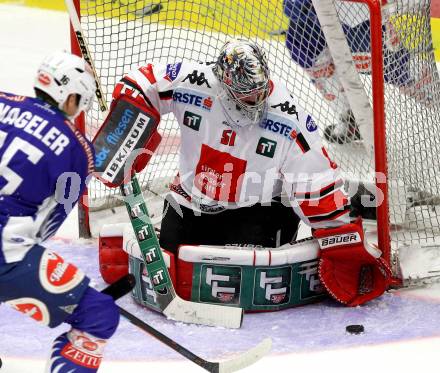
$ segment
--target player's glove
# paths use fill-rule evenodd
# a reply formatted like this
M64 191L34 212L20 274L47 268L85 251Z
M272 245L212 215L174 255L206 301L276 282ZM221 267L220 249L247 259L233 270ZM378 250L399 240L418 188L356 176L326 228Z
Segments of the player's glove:
M381 252L376 248L365 245L361 219L359 218L354 222L337 228L319 229L315 230L313 234L318 241L321 249L319 266L318 268L320 280L330 295L338 301L349 306L355 306L360 305L381 295L386 291L391 281L392 273L388 265L381 256Z

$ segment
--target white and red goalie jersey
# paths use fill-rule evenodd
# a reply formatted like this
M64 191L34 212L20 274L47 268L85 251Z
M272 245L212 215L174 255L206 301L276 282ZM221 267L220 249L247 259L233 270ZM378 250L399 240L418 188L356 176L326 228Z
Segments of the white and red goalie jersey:
M113 95L114 100L123 94L134 95L138 101L143 101L158 111L160 115L173 113L179 125L181 133L179 178L173 187L173 193L178 202L187 207L204 211L218 211L225 208L236 208L271 201L273 197L280 196L283 188L297 214L308 224L314 228L336 226L349 222L349 200L343 190L343 184L337 167L329 158L321 143L317 126L312 117L300 108L284 86L275 81L271 81L271 90L268 101L266 114L260 125L235 126L234 121L247 120L232 104L225 108L229 104L224 97L219 97L219 93L223 90L212 71L212 65L189 62L164 65L145 65L128 73L115 88Z
M350 203L336 164L331 161L322 145L317 126L312 117L300 108L293 97L282 84L272 79L265 115L260 124L242 126L247 118L228 98L212 70L212 64L187 62L164 65L146 64L127 73L116 86L112 96L114 100L127 95L161 116L172 112L181 130L179 166L179 175L171 189L175 199L184 206L205 212L214 212L248 206L258 203L267 203L284 192L298 216L314 230L314 234L321 244L321 280L333 297L345 304L356 305L378 296L387 288L390 273L386 265L376 252L373 257L364 247L361 221L350 223Z

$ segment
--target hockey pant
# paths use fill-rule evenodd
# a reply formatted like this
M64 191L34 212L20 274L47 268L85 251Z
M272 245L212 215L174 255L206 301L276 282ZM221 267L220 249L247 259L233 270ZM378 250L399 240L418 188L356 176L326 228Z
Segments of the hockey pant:
M46 372L68 373L89 373L96 372L102 359L102 352L107 339L111 337L115 331L119 321L119 312L112 298L99 292L88 286L89 280L83 273L74 266L64 261L59 255L48 251L42 246L34 245L21 261L0 266L0 302L5 302L17 310L24 313L39 322L52 328L65 322L71 325L72 329L55 339Z
M164 206L164 217L161 224L160 243L161 247L171 252L176 253L179 246L183 244L227 245L272 247L276 247L295 240L300 219L294 212L291 206L285 206L280 202L273 201L270 206L255 205L237 209L231 209L216 213L203 213L195 214L192 210L178 204L171 195L167 195Z

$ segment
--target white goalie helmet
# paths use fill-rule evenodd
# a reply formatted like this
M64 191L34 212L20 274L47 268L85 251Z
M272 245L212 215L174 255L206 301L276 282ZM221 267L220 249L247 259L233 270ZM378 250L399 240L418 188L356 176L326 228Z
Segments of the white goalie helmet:
M264 52L255 44L246 40L237 39L227 42L222 48L213 70L217 78L220 82L229 99L233 102L248 120L234 120L235 124L241 126L259 122L263 116L267 105L267 98L270 92L270 76L267 61ZM227 100L221 100L223 105L227 106ZM231 110L228 106L225 111L230 114Z
M83 111L88 111L92 105L96 89L96 85L91 67L84 59L66 52L57 52L44 59L38 70L34 85L34 88L41 90L52 98L61 110L63 106L70 94L76 94L79 96L78 109L73 118Z

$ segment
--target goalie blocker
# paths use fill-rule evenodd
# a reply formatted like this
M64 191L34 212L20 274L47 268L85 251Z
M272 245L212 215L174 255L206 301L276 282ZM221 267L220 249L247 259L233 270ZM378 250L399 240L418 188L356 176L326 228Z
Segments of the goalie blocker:
M319 301L324 298L325 294L318 277L318 256L319 246L315 240L309 239L277 248L234 247L228 246L197 246L185 245L180 247L177 257L164 250L163 256L178 295L184 299L199 303L207 303L240 307L247 311L274 311ZM152 285L145 268L140 250L133 232L129 225L124 225L122 246L129 258L126 270L136 277L136 286L132 293L135 300L140 304L156 311L160 311ZM111 233L115 231L115 225L111 225L112 229L102 229L100 240L102 249L108 250L108 242L115 239Z
M154 108L148 107L145 104L141 105L129 96L123 95L113 102L110 111L95 137L93 143L96 152L95 171L95 176L100 179L103 183L110 187L117 187L130 180L131 176L136 172L140 171L145 167L161 141L161 137L156 130L160 120L160 115Z

